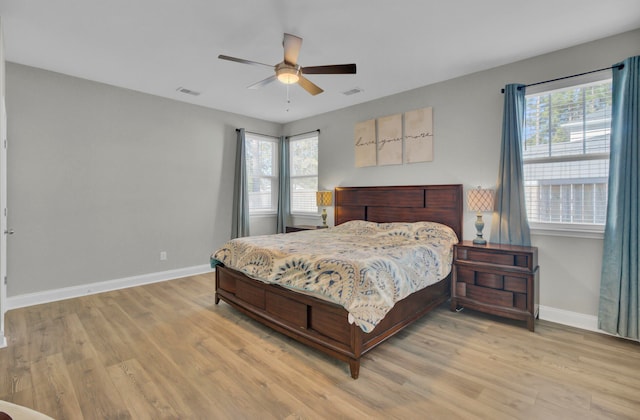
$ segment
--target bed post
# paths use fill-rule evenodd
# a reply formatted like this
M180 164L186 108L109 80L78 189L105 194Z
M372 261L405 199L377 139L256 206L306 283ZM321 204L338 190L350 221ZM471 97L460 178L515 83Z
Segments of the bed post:
M351 333L351 348L353 352L354 357L349 360L349 364L351 376L354 379L358 379L360 366L360 361L362 353L362 349L364 336L364 331L354 323L350 323Z
M220 299L219 295L217 291L219 290L219 270L218 270L214 268L215 272L215 283L214 298L215 296L214 304L217 305L219 304L220 300Z
M359 375L360 364L360 360L358 359L349 359L349 364L351 376L354 379L358 379Z

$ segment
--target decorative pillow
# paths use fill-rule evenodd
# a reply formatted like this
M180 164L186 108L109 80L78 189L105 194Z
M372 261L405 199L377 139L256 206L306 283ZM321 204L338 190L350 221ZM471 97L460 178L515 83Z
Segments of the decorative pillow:
M435 239L446 243L455 244L460 240L452 229L448 226L439 223L427 221L413 222L397 222L381 223L359 220L352 220L332 228L331 231L364 235L369 235L400 236L408 238L413 238L419 241L430 241Z

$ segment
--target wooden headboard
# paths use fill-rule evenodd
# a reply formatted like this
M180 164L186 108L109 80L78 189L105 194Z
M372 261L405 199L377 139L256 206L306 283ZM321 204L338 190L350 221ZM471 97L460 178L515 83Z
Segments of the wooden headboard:
M374 187L336 187L335 192L335 221L336 225L352 220L364 220L376 222L404 222L431 221L440 223L450 226L462 241L463 209L463 189L461 184L453 185L394 186Z

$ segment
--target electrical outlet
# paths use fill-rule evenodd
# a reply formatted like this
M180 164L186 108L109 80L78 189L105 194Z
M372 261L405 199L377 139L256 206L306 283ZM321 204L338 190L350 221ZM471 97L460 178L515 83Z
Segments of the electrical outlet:
M167 252L165 251L161 251L160 254L160 260L163 261L167 260Z

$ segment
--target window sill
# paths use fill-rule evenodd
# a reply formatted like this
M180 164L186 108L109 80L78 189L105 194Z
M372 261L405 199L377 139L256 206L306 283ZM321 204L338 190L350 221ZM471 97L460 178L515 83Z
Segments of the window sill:
M249 217L252 218L262 218L273 217L277 216L277 213L275 212L253 212L255 213L250 213Z
M297 217L295 216L304 217L319 217L321 213L317 212L297 212L295 213L291 213L291 216Z
M598 239L602 240L604 237L604 227L600 228L601 227L596 228L589 226L571 226L569 227L565 225L556 226L552 225L538 225L532 224L530 227L531 235L568 237L588 239Z

